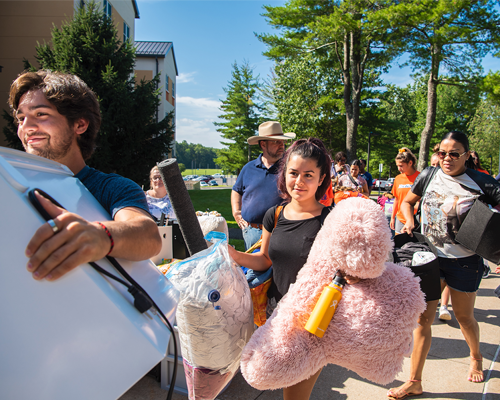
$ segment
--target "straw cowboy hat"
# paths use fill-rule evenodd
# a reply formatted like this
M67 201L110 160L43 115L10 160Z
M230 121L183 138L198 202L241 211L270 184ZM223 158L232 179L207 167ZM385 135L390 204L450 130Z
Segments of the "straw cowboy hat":
M247 139L248 144L252 145L257 144L262 140L287 140L296 138L296 133L283 133L282 128L279 122L273 121L269 121L261 124L258 130L259 134L251 137Z

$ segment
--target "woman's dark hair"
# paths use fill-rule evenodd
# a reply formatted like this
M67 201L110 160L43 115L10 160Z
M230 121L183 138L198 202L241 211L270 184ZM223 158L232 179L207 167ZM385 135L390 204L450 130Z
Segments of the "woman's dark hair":
M323 182L316 191L315 198L319 201L326 192L331 182L331 160L323 143L320 139L314 138L296 140L286 152L281 160L278 179L278 188L280 192L280 196L287 201L291 201L291 197L286 188L286 171L289 160L292 155L298 155L305 159L312 159L316 161L316 165L320 170L320 177L324 176Z
M362 164L361 160L357 159L351 162L351 166L356 166L360 168L361 169Z
M443 136L442 141L445 140L449 139L454 140L458 142L463 145L465 152L469 151L469 143L467 135L459 131L451 131Z
M335 154L335 162L337 163L343 158L347 160L347 157L345 153L346 152L340 151Z
M17 121L17 113L21 97L26 93L33 91L41 90L49 102L56 107L57 111L66 118L70 125L82 118L88 121L89 125L86 131L77 137L77 142L84 160L89 159L93 152L95 147L95 142L101 122L101 118L98 100L93 91L79 78L75 75L58 72L53 72L49 70L41 70L36 72L27 72L20 74L16 80L12 83L10 91L9 102L15 121Z
M413 162L413 167L416 168L416 165L417 161L415 156L412 152L411 150L406 147L402 147L404 148L399 149L398 153L395 159L403 162L407 164L411 161Z
M478 170L479 169L484 169L481 164L481 162L478 154L474 149L471 153L472 160L474 163L474 169Z

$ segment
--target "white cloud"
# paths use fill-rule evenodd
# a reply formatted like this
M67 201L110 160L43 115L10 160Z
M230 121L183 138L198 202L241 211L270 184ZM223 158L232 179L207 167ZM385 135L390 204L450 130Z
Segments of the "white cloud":
M220 133L216 131L216 126L212 123L216 120L211 118L203 119L177 118L176 123L176 141L181 142L185 140L189 143L200 144L207 147L221 148L224 146L220 143L221 139Z
M213 123L218 120L218 116L222 113L219 109L221 102L210 98L197 98L186 96L178 96L176 99L176 139L179 143L185 140L189 143L200 144L207 147L221 148L223 147L220 143L221 137Z
M187 73L180 73L176 79L177 84L178 83L181 83L194 82L194 75L197 73L195 72L191 72Z
M219 112L219 107L222 102L208 98L195 98L187 96L178 96L176 99L177 104L182 104L191 107L210 109L216 112Z

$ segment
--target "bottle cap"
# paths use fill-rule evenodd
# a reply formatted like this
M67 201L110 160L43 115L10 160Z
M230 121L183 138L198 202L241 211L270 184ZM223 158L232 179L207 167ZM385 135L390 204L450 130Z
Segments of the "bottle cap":
M215 288L208 293L208 300L212 303L215 310L220 310L221 308L220 306L216 306L215 303L220 300L220 293Z
M334 279L334 283L335 283L343 287L345 285L346 281L340 274L336 274L335 278Z

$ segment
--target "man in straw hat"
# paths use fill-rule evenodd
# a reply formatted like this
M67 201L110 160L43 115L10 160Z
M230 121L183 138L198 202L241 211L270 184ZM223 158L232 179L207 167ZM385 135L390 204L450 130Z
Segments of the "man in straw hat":
M285 141L296 137L295 133L283 133L280 123L273 121L269 121L260 125L258 135L250 137L247 141L251 145L258 144L263 151L258 158L247 163L242 169L232 190L231 197L232 214L242 231L246 249L250 248L260 237L262 233L262 223L265 212L270 208L282 202L278 192L277 184L278 162L283 156L285 149Z

